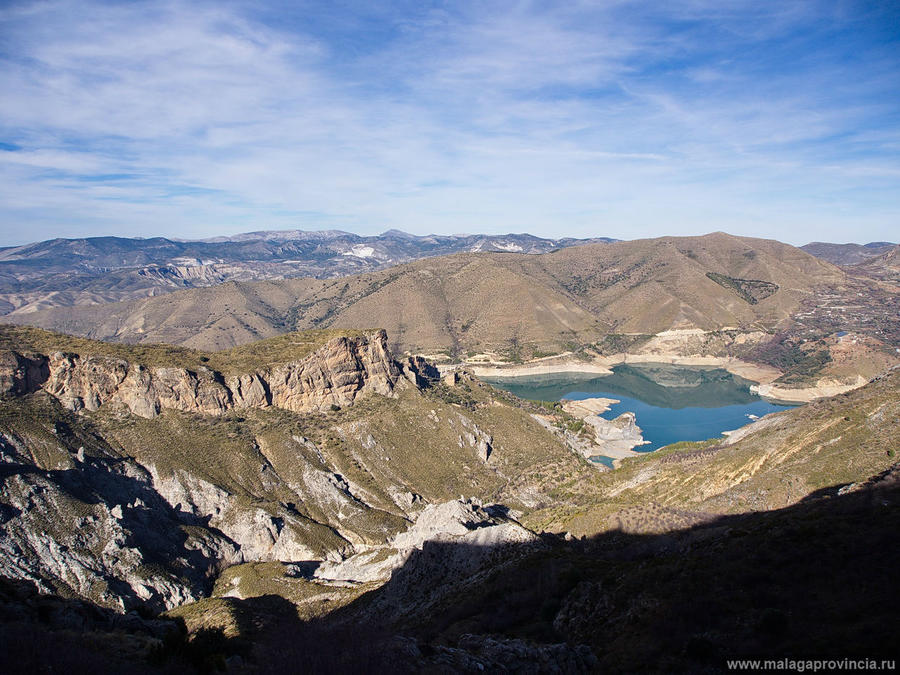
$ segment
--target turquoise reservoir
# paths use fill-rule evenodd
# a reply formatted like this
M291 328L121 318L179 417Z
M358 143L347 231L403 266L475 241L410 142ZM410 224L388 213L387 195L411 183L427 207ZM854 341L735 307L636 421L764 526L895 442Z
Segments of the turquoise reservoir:
M722 369L649 364L615 366L612 375L604 376L571 374L571 373L510 378L483 378L486 382L526 399L548 401L602 397L620 400L601 416L611 420L626 411L633 412L648 444L636 447L635 451L648 452L678 441L698 441L721 436L722 432L736 429L749 423L756 417L787 409L792 406L773 403L762 399L749 390L752 383Z

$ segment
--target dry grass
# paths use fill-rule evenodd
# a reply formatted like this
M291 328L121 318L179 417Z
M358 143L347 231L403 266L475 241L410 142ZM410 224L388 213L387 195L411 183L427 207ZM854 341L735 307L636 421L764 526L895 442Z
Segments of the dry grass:
M150 367L176 367L194 370L205 367L225 374L248 373L266 366L300 360L336 337L355 337L365 334L360 330L328 329L307 330L280 335L238 346L228 350L215 352L197 350L168 344L124 344L98 341L44 330L28 326L0 324L0 349L46 354L58 351L115 358Z
M643 456L626 459L619 470L591 477L588 481L560 487L560 504L530 513L526 520L531 526L590 535L616 527L651 532L664 531L674 522L710 514L726 514L779 508L794 504L812 492L861 481L890 467L900 453L900 370L889 375L850 393L783 412L770 425L730 446L714 440L697 443L680 443Z
M491 254L460 254L424 260L378 272L331 280L300 279L219 286L175 293L130 303L74 309L62 308L29 314L28 322L70 332L134 342L163 342L219 350L293 329L381 327L387 329L394 346L409 351L447 350L456 355L487 350L526 358L525 352L549 353L595 342L608 333L654 333L685 323L711 331L726 326L771 328L784 321L814 287L843 280L842 271L797 249L774 241L735 237L719 233L701 237L667 238L575 247L543 255ZM779 287L778 291L752 305L707 277L708 273L739 279L752 279Z

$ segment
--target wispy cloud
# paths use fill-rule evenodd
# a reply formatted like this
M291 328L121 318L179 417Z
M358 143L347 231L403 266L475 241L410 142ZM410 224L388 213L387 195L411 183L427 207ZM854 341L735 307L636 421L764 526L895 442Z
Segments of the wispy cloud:
M866 3L778 3L689 1L658 6L626 2L580 3L363 4L115 3L86 0L19 4L0 10L0 201L0 244L45 237L107 233L200 236L273 227L335 227L372 232L394 227L415 231L528 231L549 235L649 236L721 230L792 240L895 238L900 206L898 16L889 6L873 11Z

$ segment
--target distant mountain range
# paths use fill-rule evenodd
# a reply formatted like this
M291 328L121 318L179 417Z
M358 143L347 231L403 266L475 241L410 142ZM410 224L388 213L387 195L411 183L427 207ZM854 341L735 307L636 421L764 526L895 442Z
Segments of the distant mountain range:
M889 242L872 242L865 244L858 244L854 243L840 244L820 242L812 242L799 248L810 254L838 265L854 265L879 256L883 255L897 245Z
M497 252L539 254L574 246L619 241L608 237L547 239L527 234L484 235L472 234L419 236L392 229L370 237L337 230L312 231L308 230L256 231L195 241L160 237L148 238L98 237L50 240L0 249L0 315L20 315L54 307L81 306L133 300L165 294L180 289L208 287L231 281L258 281L309 277L324 279L371 272L424 258L459 253ZM838 265L854 265L887 254L895 245L890 243L842 244L814 242L800 248L810 254Z
M860 275L884 281L889 281L900 286L900 244L889 248L883 253L877 256L871 257L853 266L854 271Z
M315 232L293 230L254 232L199 241L183 241L157 237L145 239L106 237L75 239L56 239L15 247L0 248L0 314L21 314L51 307L85 305L121 301L158 295L179 289L211 286L230 281L281 279L299 277L329 278L372 271L421 258L463 252L510 252L535 254L579 244L615 241L604 237L589 239L545 239L526 234L489 235L417 236L394 230L373 237L332 230Z
M896 313L898 289L893 282L887 253L861 266L838 267L794 247L775 241L715 233L698 237L674 237L572 246L534 255L479 251L432 257L339 278L301 278L234 281L167 293L155 287L154 295L120 302L30 308L1 317L3 322L30 325L101 340L132 343L165 343L207 350L222 350L294 330L386 328L392 350L447 358L517 362L558 355L591 360L593 354L633 353L647 355L734 357L775 367L795 386L814 386L823 377L851 385L858 376L871 377L898 360L894 349L900 346L900 318ZM481 240L469 245L523 245L512 240ZM253 240L238 245L281 245L285 242ZM855 342L843 345L840 335L856 330ZM409 237L410 243L421 246L423 238Z
M673 237L571 247L540 255L458 253L337 279L301 279L229 284L119 303L76 308L60 307L8 316L8 320L94 338L131 342L163 342L205 349L222 349L296 329L384 327L399 351L448 350L454 354L487 349L513 355L525 347L554 351L596 341L608 333L652 334L672 329L719 330L726 327L769 331L786 325L792 313L818 288L841 283L846 275L838 268L784 243L716 233L699 237Z

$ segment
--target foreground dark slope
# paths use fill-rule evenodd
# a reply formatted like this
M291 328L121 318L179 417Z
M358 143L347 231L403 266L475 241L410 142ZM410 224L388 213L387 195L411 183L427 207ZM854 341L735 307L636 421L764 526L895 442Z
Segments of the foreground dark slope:
M539 672L555 663L596 671L725 672L728 659L753 658L782 659L898 658L895 628L899 595L891 579L900 547L895 532L900 523L898 469L843 497L815 496L787 509L725 517L696 526L655 535L638 535L615 532L572 543L548 540L543 550L518 556L507 551L508 564L497 567L460 564L467 576L447 573L445 560L482 561L485 553L437 543L427 547L384 587L350 607L346 621L358 629L368 619L390 620L397 631L418 638L420 662L470 670L501 667ZM557 651L528 649L533 643L555 644ZM276 663L289 664L289 654L273 658ZM575 645L590 646L594 661Z
M374 273L337 280L302 279L248 284L228 284L129 303L43 311L15 318L21 322L96 338L136 342L165 342L207 349L221 349L293 329L317 327L356 328L380 325L388 330L395 349L415 351L446 350L455 354L488 349L513 355L522 347L555 350L591 343L608 333L651 334L678 328L772 330L789 326L792 314L819 289L843 282L845 275L839 269L786 244L717 233L701 237L667 238L575 247L536 256L509 254L462 254L426 260Z

